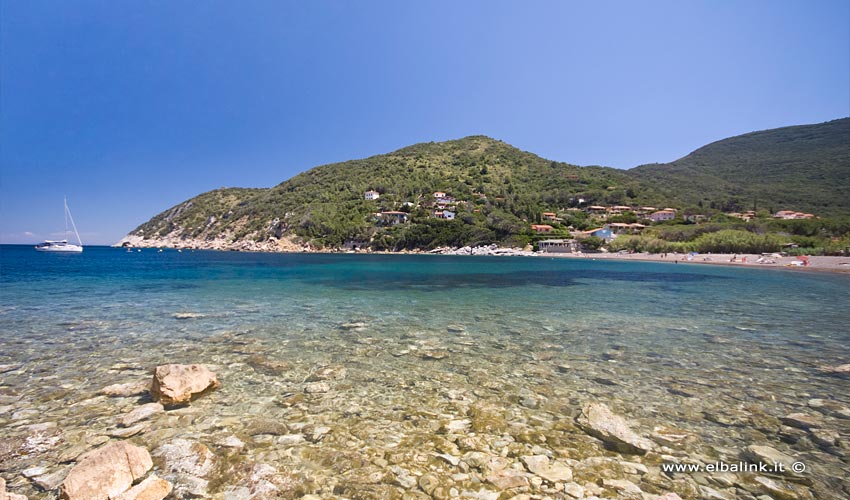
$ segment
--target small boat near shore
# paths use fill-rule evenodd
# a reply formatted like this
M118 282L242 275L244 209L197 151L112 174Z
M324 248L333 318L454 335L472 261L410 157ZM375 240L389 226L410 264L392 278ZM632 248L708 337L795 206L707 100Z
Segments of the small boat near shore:
M48 240L35 246L36 251L44 252L67 253L82 253L83 247L79 235L68 206L66 197L64 201L65 215L65 232L66 238L62 240ZM69 220L77 239L78 244L69 243L67 238L68 234L68 224Z

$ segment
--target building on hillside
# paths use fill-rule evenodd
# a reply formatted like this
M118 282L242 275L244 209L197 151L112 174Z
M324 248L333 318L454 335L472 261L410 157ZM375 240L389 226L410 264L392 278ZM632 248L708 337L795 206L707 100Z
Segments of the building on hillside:
M672 220L676 218L676 212L672 210L664 209L665 210L660 210L653 213L649 215L649 219L654 222L658 222Z
M595 215L607 215L608 211L607 207L601 206L590 206L587 210L590 214Z
M385 225L396 225L401 224L407 222L408 218L408 214L404 212L398 211L384 211L376 214L377 220Z
M607 225L611 230L614 235L627 234L637 234L641 232L646 226L642 224L636 223L632 224L626 223L611 223Z
M435 218L447 220L451 220L455 219L455 212L447 210L435 210L433 216Z
M538 242L538 250L542 253L575 253L579 250L577 241L572 239L567 240L563 239L550 239Z
M773 217L786 220L807 219L814 218L814 214L798 212L787 210L783 210L775 213Z
M608 209L608 214L611 215L620 215L623 213L627 211L631 211L633 207L627 206L613 206Z
M536 232L538 234L546 234L551 233L554 229L551 225L537 224L532 224L531 227L532 231Z
M580 233L581 237L597 237L609 242L615 238L615 236L609 224L607 226L586 231Z
M364 192L364 199L367 200L376 200L380 198L380 193L376 191L372 190L371 190Z
M433 193L433 197L438 199L440 198L444 198L448 195L444 192L439 192L439 191Z
M548 212L543 212L541 218L542 216L542 220L552 221L556 221L557 217L556 213Z

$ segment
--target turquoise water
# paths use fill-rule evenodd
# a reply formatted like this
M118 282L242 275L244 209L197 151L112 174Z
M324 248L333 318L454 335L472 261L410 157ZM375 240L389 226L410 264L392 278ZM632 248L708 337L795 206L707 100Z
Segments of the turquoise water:
M416 448L433 449L441 420L469 418L471 407L486 407L506 418L508 427L493 434L488 450L496 451L516 426L562 436L533 444L557 455L578 461L611 451L591 449L596 441L556 422L571 421L585 401L603 401L647 433L657 425L679 426L699 439L678 453L692 457L733 459L749 444L765 444L811 462L812 491L841 493L850 472L843 454L783 428L778 419L795 411L814 414L847 445L849 421L812 410L808 401L819 398L850 406L848 380L826 374L819 367L850 363L850 280L848 276L701 265L538 258L258 254L147 249L131 253L118 249L88 247L82 255L45 255L27 247L3 246L0 250L0 364L15 367L3 374L0 394L13 403L0 406L0 424L10 436L25 432L27 425L53 421L66 435L107 436L117 417L136 402L96 396L100 387L143 377L157 364L180 362L215 364L223 383L222 389L192 405L192 426L165 431L156 427L132 438L153 448L159 440L186 432L212 446L221 436L236 435L248 445L241 458L314 478L313 494L388 495L389 489L405 490L397 481L358 482L326 464L325 453L360 454L379 470L389 450L406 449L413 475L428 464L416 462ZM305 426L325 425L332 429L320 442L281 443L249 435L249 423L262 417L285 421L294 435ZM291 406L283 399L302 393L306 378L323 366L345 367L346 378L331 381L331 390ZM0 459L0 472L9 479L36 463L50 466L73 442L70 438L40 455ZM445 474L459 492L477 488ZM49 495L20 479L20 487L34 495ZM226 481L213 491L226 491Z

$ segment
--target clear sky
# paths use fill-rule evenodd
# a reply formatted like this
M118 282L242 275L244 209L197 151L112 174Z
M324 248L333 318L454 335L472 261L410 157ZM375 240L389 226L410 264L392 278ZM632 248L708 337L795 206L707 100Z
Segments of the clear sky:
M200 1L60 1L2 0L0 12L0 243L32 243L63 229L62 196L67 196L85 244L112 243L155 214L198 193L223 186L268 187L316 165L388 152L410 144L486 134L555 161L629 168L645 163L672 161L707 143L741 133L796 124L817 123L850 115L850 4L847 0L569 1Z

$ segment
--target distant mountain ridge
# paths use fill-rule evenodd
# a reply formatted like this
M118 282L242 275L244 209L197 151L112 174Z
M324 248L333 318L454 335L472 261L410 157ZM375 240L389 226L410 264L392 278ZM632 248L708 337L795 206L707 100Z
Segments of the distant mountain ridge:
M850 214L850 117L819 124L787 127L750 133L718 141L705 146L674 162L639 166L628 171L636 179L652 183L662 195L683 205L698 205L701 201L707 209L713 200L720 210L726 204L779 210L784 208L826 215Z
M297 249L301 245L336 248L351 242L379 249L407 249L494 243L519 245L527 243L530 224L539 221L542 211L556 211L583 204L676 206L704 210L747 210L755 203L760 208L808 211L821 215L850 214L850 117L816 125L795 126L752 133L717 141L671 163L646 165L627 170L599 167L584 167L548 160L482 135L452 141L415 144L387 154L315 167L271 188L224 188L204 193L162 212L132 231L126 240L141 246L188 246L253 250ZM458 200L455 221L433 220L434 191L443 191ZM384 227L375 217L376 211L401 210L409 213L409 222L401 227ZM364 200L364 192L375 189L382 194L378 201Z

